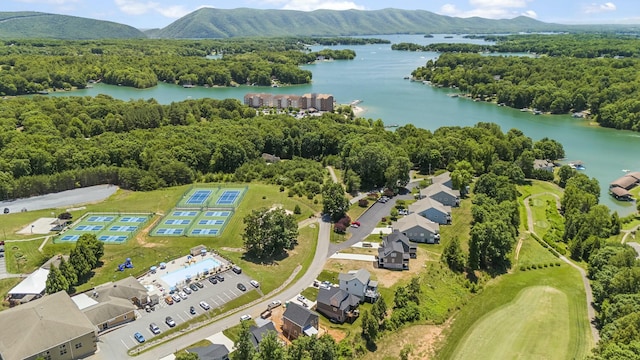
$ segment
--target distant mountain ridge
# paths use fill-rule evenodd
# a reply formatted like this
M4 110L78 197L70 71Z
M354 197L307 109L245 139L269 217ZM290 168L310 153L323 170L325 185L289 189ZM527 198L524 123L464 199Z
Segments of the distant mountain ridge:
M5 39L30 38L53 39L90 39L113 38L145 38L146 36L142 31L130 26L113 22L79 17L37 12L0 12L0 38Z
M470 18L459 18L440 15L424 10L404 10L390 8L370 11L356 10L317 10L309 12L289 10L267 10L243 8L231 9L201 8L181 18L164 28L147 32L149 37L166 38L204 38L296 36L334 36L361 35L445 33L498 33L560 31L572 31L576 26L546 23L522 16L511 19L494 20L476 17Z

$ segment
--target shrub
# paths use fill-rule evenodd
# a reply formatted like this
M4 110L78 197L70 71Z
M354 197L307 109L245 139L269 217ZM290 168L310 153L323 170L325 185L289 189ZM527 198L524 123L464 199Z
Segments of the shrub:
M525 266L523 265L521 266L520 267L521 272L522 271L526 271L527 270Z
M358 205L361 207L367 207L369 203L369 201L365 198L363 198L358 201Z
M285 191L285 187L284 186L280 186L279 190L280 192L284 192Z
M301 209L299 205L297 203L294 208L294 214L301 214Z
M334 226L334 232L341 234L343 234L347 231L346 230L347 227L340 223L335 223Z

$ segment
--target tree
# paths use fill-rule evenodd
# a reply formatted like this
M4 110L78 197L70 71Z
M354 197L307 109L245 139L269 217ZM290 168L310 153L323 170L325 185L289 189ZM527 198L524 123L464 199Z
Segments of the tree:
M246 321L242 321L240 331L238 335L238 340L235 344L235 350L232 354L231 359L234 360L253 360L255 355L255 350L250 338L252 336L249 330L249 325Z
M78 280L85 278L89 274L93 268L92 264L95 264L95 257L93 253L88 246L84 243L77 242L75 248L71 252L69 257L69 261L76 272Z
M77 273L73 266L70 262L65 261L64 257L61 257L60 261L59 268L62 274L67 280L69 284L69 288L64 290L69 290L71 289L73 285L77 284L78 280Z
M383 324L387 314L387 306L385 301L383 297L381 295L377 300L372 307L371 312L372 316L377 320L379 324Z
M56 267L52 266L49 272L46 282L46 293L51 294L61 291L67 291L69 288L69 283L60 270Z
M460 246L458 237L454 237L451 241L445 248L443 252L442 257L443 261L448 265L450 269L456 272L460 272L464 271L465 261L465 257Z
M378 336L379 325L377 320L372 316L368 310L366 310L361 314L362 322L362 337L366 340L368 344L374 344Z
M396 290L394 296L394 308L398 309L406 307L407 304L409 300L407 292L407 289L403 286L399 286Z
M323 206L323 213L327 214L331 217L332 221L337 221L343 217L344 217L349 207L349 202L344 193L344 190L340 184L329 182L324 185L322 190Z
M280 254L286 249L290 249L297 243L298 227L294 217L286 213L284 209L280 208L270 210L263 207L263 209L254 210L243 219L246 226L245 231L243 235L244 245L247 252L259 258L270 257Z
M76 244L76 248L79 245L86 245L93 255L90 264L92 269L96 267L101 258L104 254L104 243L98 240L95 234L86 233L81 235Z
M472 165L466 160L463 160L456 163L455 170L451 173L451 177L454 188L460 190L461 194L466 194L467 190L467 186L472 183L471 182L473 178L473 173L474 173Z
M198 360L200 359L198 354L197 353L185 352L181 352L176 355L175 360Z
M301 214L301 209L299 205L297 203L294 208L294 214Z
M420 297L422 293L422 291L420 283L420 278L417 276L411 278L410 282L407 286L407 294L409 301L411 301L417 304L418 306L420 303Z
M270 331L262 337L259 346L258 359L263 360L285 360L285 349L278 339L277 333Z

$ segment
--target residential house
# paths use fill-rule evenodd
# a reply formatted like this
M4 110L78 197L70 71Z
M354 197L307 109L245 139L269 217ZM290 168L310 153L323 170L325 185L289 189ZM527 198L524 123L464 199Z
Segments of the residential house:
M373 303L379 298L378 287L378 282L376 281L370 280L370 273L365 269L360 269L356 271L350 271L347 273L340 273L338 278L339 280L339 288L359 298L360 302L367 301Z
M9 302L11 306L22 304L26 303L44 296L46 288L46 281L49 273L49 269L39 268L28 276L8 292Z
M187 352L192 353L197 353L199 360L229 360L229 351L225 345L219 344L212 344L204 347L199 347L188 349L187 348Z
M319 334L318 333L319 326L318 325L319 315L316 313L294 302L289 302L286 309L283 314L283 326L282 324L283 333L288 339L293 340L303 335L310 336Z
M94 353L97 349L96 345L97 337L94 325L89 320L75 305L70 299L66 292L62 291L38 299L17 307L0 312L0 345L0 359L7 360L34 360L38 358L49 360L67 360L84 358Z
M268 322L259 327L255 326L251 326L249 330L250 334L251 334L250 339L255 348L258 349L260 343L265 335L270 331L272 331L278 334L278 332L275 327L274 323L272 321L268 321Z
M327 288L320 288L317 299L316 310L331 320L340 323L348 322L351 323L359 316L359 310L357 310L360 303L360 298L338 287L331 287Z
M401 233L408 237L410 241L432 244L439 243L440 238L439 229L439 224L431 221L416 213L413 213L401 218L392 224L392 228L397 230Z
M409 258L416 258L417 248L415 245L410 244L408 237L395 229L392 233L386 236L378 249L378 254L377 259L379 268L383 268L397 270L409 270Z
M536 170L540 170L549 172L553 172L554 170L555 165L552 161L539 159L535 159L533 165L533 169Z
M420 198L430 198L439 202L447 206L453 206L451 207L459 206L460 198L460 191L452 189L442 184L435 183L426 188L420 190Z
M275 163L280 161L281 159L281 158L272 154L266 153L262 153L261 157L268 163Z
M451 189L453 189L453 185L451 177L451 173L448 171L445 172L439 175L432 177L432 184L440 184L445 186Z
M409 205L408 209L410 214L415 213L429 220L442 225L449 224L451 223L451 206L446 206L441 203L430 198L424 198L419 200L414 203Z

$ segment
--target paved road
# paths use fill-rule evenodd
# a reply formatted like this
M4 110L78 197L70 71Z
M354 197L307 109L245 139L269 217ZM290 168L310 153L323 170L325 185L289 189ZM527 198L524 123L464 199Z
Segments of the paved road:
M117 191L118 187L110 185L99 185L93 186L33 197L8 201L4 201L0 202L0 209L9 208L10 213L20 212L23 208L29 211L45 209L66 207L79 204L85 204L103 200L107 198Z
M585 290L586 296L586 302L589 321L594 342L595 343L599 342L600 336L598 330L595 325L595 310L593 307L593 296L591 287L585 270L571 261L563 255L558 254L561 260L578 270L581 276ZM533 215L529 203L530 196L524 199L524 203L527 215L527 219L528 231L535 235ZM548 194L556 197L556 201L559 205L559 198L557 195L550 193L535 194L538 195ZM543 244L553 251L556 251L544 244Z
M213 335L230 327L237 325L241 314L249 314L255 318L261 313L272 300L280 300L289 299L294 297L313 282L322 270L328 255L327 251L330 240L331 225L328 218L318 219L319 233L315 257L307 271L299 280L277 295L266 297L258 303L244 310L233 310L229 312L230 316L180 337L162 344L135 357L135 359L148 360L155 360L175 352L205 338ZM119 345L107 334L100 337L98 352L90 357L90 359L102 360L121 359L127 358L127 346ZM135 331L127 325L122 331L131 336ZM148 329L149 323L145 320L137 324ZM135 344L128 342L129 349ZM147 329L143 334L151 335ZM163 330L163 326L158 324Z

